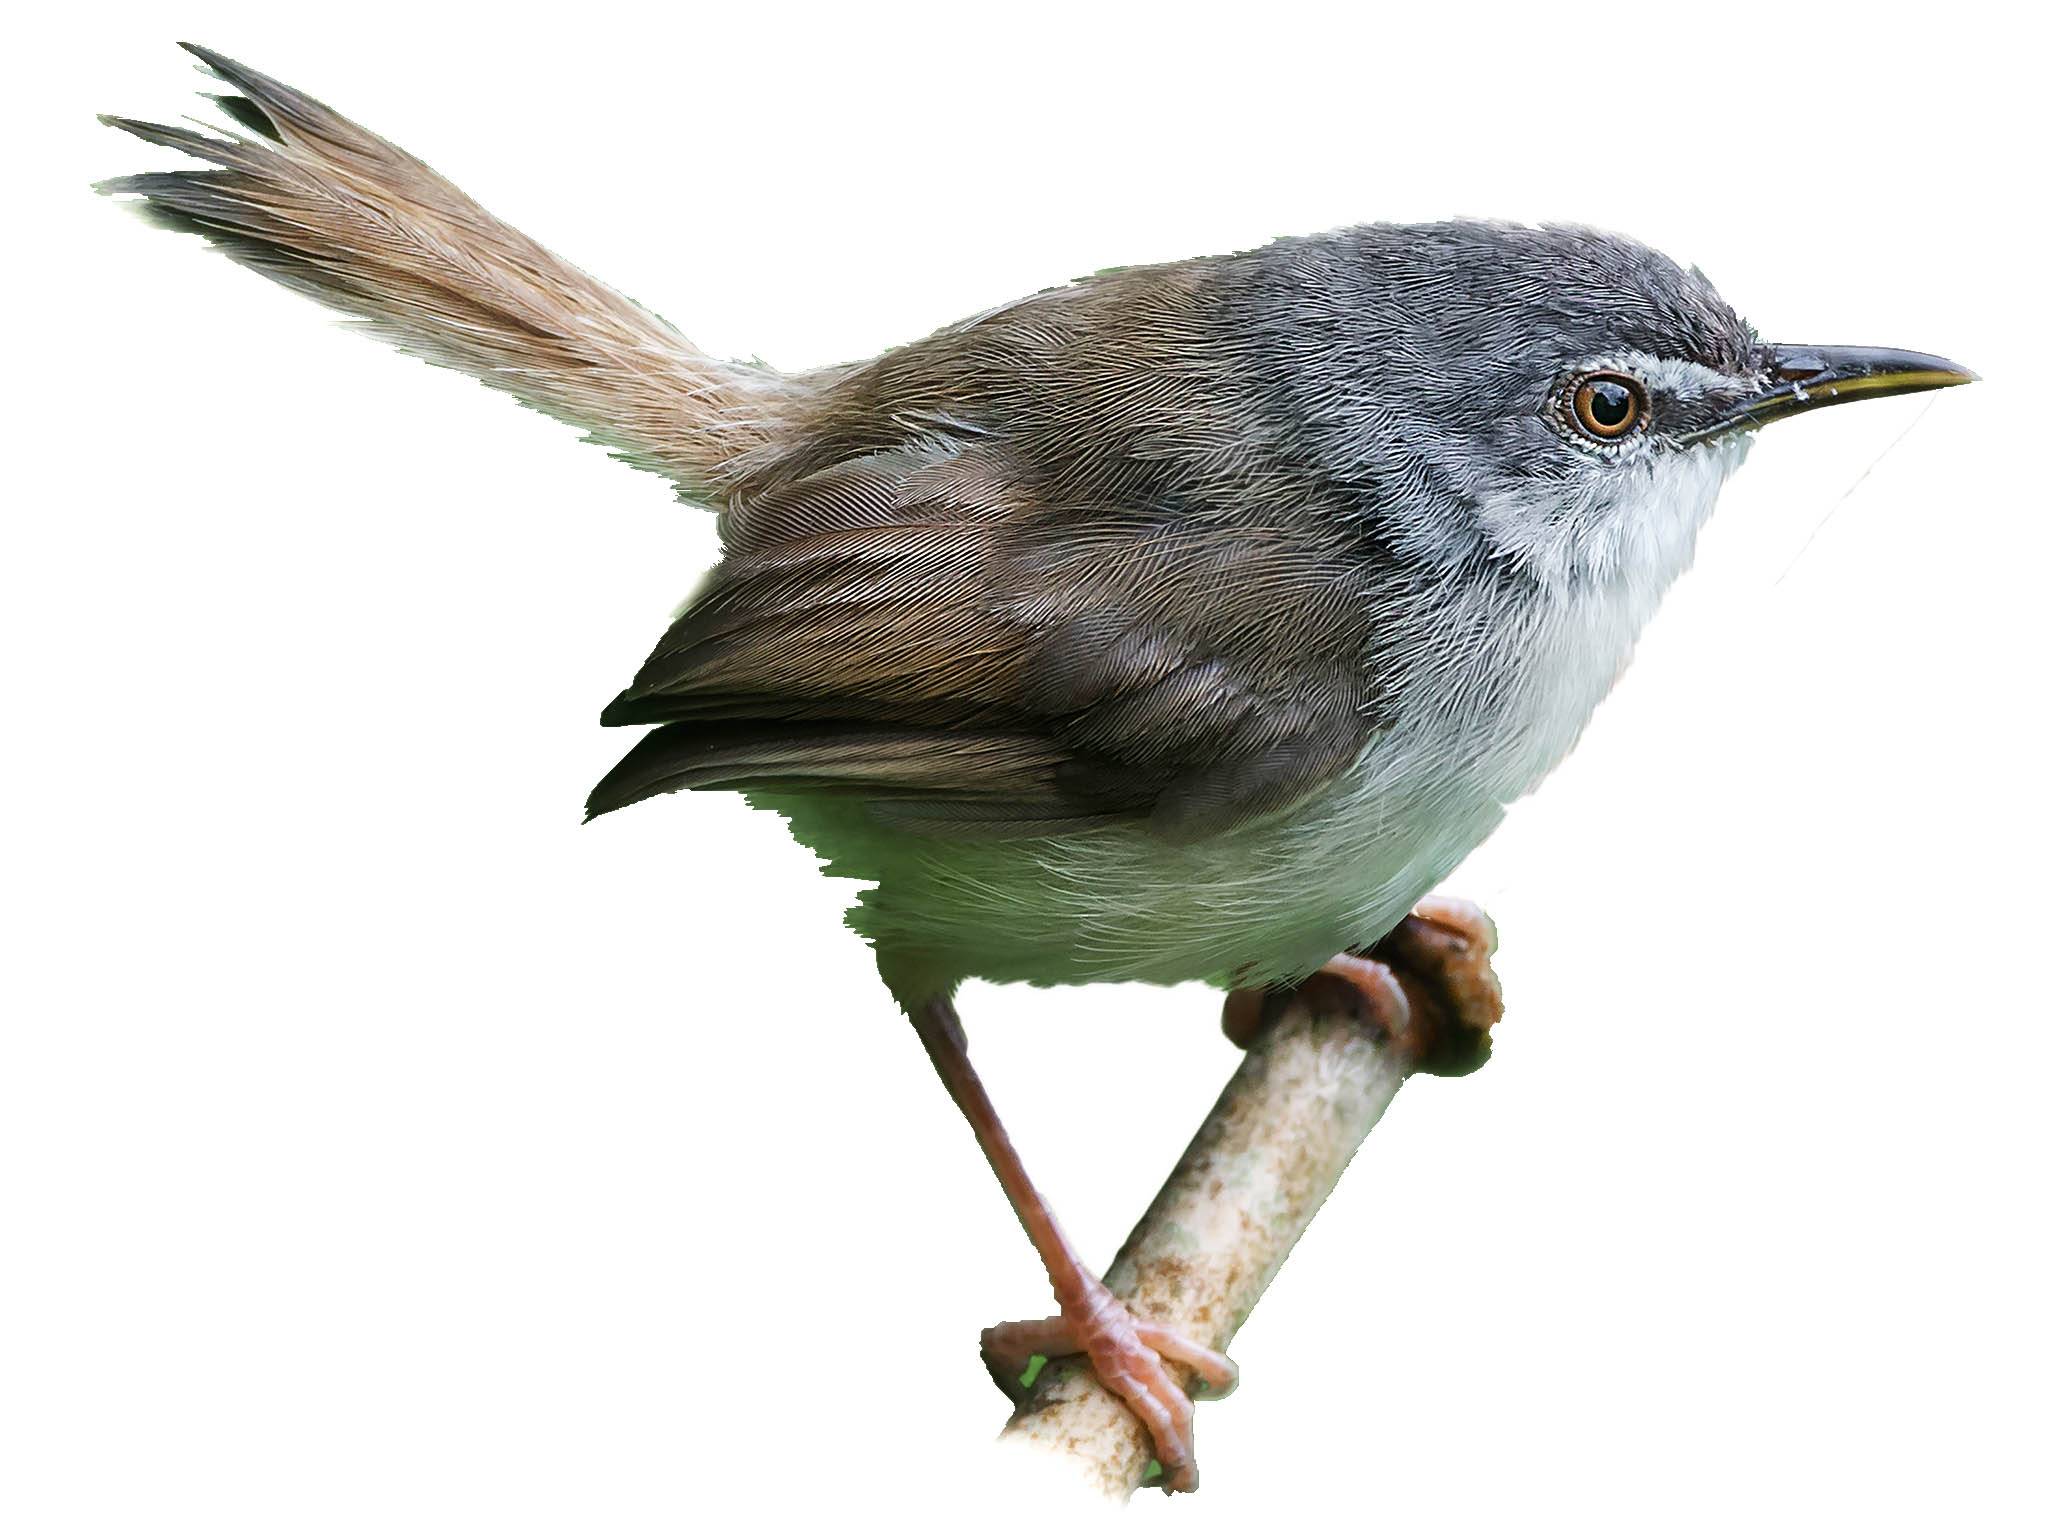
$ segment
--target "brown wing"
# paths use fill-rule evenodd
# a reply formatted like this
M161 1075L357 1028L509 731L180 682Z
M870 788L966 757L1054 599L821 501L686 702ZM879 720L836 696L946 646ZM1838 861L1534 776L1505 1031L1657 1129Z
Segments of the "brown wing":
M1142 818L1168 838L1197 838L1294 802L1349 763L1379 723L1360 651L1360 569L1302 530L1038 507L988 446L968 447L875 455L824 469L728 512L729 557L602 719L608 724L659 724L591 794L592 816L671 789L795 789L860 796L877 816L964 835L1015 836Z

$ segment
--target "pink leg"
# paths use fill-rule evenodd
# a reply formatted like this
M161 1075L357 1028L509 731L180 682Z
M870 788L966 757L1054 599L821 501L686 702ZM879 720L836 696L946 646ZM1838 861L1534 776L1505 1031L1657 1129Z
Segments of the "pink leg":
M1162 1356L1192 1367L1214 1387L1226 1388L1236 1377L1228 1358L1162 1327L1138 1322L1087 1268L1033 1184L968 1058L964 1034L950 1001L939 997L908 1009L912 1022L952 1098L970 1124L990 1164L1048 1272L1060 1316L1037 1323L1000 1326L983 1337L992 1360L1022 1365L1032 1354L1086 1354L1100 1382L1124 1401L1149 1432L1169 1490L1195 1489L1198 1475L1192 1451L1192 1405L1176 1374L1163 1363Z

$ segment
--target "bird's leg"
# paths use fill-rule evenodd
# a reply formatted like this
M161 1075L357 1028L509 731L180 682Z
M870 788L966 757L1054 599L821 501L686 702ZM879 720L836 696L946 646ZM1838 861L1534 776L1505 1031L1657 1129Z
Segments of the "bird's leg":
M1000 1326L984 1332L982 1349L993 1370L1023 1370L1030 1357L1085 1353L1100 1382L1124 1401L1151 1436L1167 1489L1186 1491L1196 1487L1190 1396L1163 1358L1191 1368L1214 1391L1227 1391L1235 1380L1235 1368L1226 1357L1167 1328L1138 1321L1086 1266L1029 1177L968 1057L965 1038L951 1002L940 996L908 1009L921 1040L952 1097L971 1126L989 1162L1047 1270L1060 1314L1052 1319Z
M1419 904L1394 930L1363 952L1341 954L1294 989L1237 989L1228 995L1222 1019L1226 1035L1243 1047L1296 996L1323 1008L1339 1008L1377 1022L1389 1039L1404 1050L1418 1071L1449 1075L1468 1073L1487 1060L1490 1027L1502 1017L1501 989L1489 962L1497 941L1493 924L1475 904L1456 899L1433 897Z

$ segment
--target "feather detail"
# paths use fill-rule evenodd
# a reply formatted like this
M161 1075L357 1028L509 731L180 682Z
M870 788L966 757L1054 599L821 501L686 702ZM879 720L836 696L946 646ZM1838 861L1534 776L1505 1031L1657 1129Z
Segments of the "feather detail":
M157 224L200 235L241 264L337 310L402 349L472 376L584 431L630 463L666 476L694 500L722 498L734 462L768 445L807 387L759 366L711 360L657 316L583 273L493 216L421 162L302 93L206 48L184 44L210 72L243 93L212 98L241 131L217 134L108 116L101 120L151 143L179 150L215 168L122 176L99 184L102 192L136 199L139 210Z
M1317 586L1315 540L1263 527L1191 529L1156 519L1052 516L1034 502L1020 475L981 444L870 457L805 475L737 505L752 546L729 555L601 719L605 725L661 724L592 803L603 811L669 788L793 788L869 801L875 818L934 837L1027 837L1115 820L1143 822L1166 843L1195 840L1285 808L1341 772L1381 723L1367 691L1372 671L1356 661L1363 607L1349 610ZM870 753L876 731L904 731L930 759ZM735 762L725 746L736 732L777 750L759 761ZM1031 764L1031 783L991 772L997 746ZM1285 588L1299 595L1290 627L1272 626L1270 595Z
M908 798L924 796L928 816L944 816L938 807L981 808L981 815L999 820L1007 813L1043 818L1060 810L1052 781L1065 756L1055 745L1019 736L874 731L841 725L771 728L743 726L712 729L680 723L649 732L591 793L586 810L591 818L646 798L680 789L719 788L826 790L849 784Z

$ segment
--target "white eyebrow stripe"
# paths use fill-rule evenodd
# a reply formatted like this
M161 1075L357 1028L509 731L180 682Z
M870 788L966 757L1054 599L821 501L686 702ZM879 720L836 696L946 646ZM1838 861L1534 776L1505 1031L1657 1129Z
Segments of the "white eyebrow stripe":
M1667 359L1631 350L1590 361L1584 368L1590 372L1608 370L1633 375L1655 391L1661 390L1682 396L1693 396L1713 391L1754 387L1761 382L1755 374L1727 374L1686 359Z

